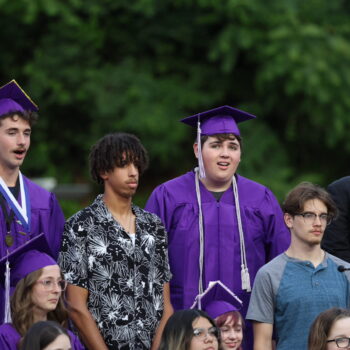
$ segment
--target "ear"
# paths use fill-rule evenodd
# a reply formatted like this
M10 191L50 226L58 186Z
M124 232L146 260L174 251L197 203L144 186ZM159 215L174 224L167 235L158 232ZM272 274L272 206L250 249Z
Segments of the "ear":
M105 181L108 180L108 172L104 171L106 172L103 172L99 174L101 178Z
M288 213L284 213L284 218L285 224L286 224L288 228L292 228L293 226L293 216Z
M194 153L196 158L198 159L198 144L196 141L193 145L193 147Z

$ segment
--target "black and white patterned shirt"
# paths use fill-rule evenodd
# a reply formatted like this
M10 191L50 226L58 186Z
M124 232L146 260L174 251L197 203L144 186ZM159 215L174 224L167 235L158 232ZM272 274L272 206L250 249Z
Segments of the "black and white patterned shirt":
M159 218L155 215L145 211L134 205L132 209L136 217L136 240L134 246L130 237L119 223L115 220L103 201L103 196L99 195L90 206L78 212L67 221L63 235L62 247L59 262L66 279L69 283L89 290L88 308L93 316L108 347L113 350L126 349L135 350L150 349L153 336L163 312L163 284L170 281L171 275L168 262L167 243L167 234Z

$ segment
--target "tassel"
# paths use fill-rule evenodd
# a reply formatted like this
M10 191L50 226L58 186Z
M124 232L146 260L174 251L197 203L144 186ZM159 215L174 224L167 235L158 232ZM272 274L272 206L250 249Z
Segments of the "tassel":
M5 280L5 310L4 323L11 323L12 321L11 317L10 300L10 271L9 262L7 259L6 263Z
M250 276L249 273L248 268L243 265L241 265L241 275L242 285L242 289L248 291L246 292L251 292Z
M200 178L202 178L202 179L206 177L203 160L201 146L201 132L200 123L200 119L198 116L197 129L197 138L198 152L198 156L199 174Z

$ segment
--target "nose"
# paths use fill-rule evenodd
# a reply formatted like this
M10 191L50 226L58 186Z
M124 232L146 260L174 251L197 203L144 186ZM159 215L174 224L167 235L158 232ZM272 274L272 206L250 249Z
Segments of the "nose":
M54 284L53 282L53 287L52 292L55 293L60 294L62 292L61 285L60 287L59 283L55 282Z
M20 145L24 145L26 142L25 134L24 136L22 133L18 133L17 138L17 144Z
M222 146L224 147L221 147L221 151L220 156L224 157L228 157L229 156L228 149L226 146Z
M313 224L317 226L321 226L322 224L322 222L319 215L316 215L315 220L314 218L314 222Z
M128 167L129 175L132 176L137 176L138 174L138 169L135 165L134 163L130 163Z

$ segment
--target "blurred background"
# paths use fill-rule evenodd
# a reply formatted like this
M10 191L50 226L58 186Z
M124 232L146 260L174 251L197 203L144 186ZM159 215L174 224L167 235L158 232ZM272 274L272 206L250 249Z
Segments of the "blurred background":
M271 188L280 201L295 184L305 180L325 186L335 179L349 174L350 138L350 2L345 0L330 1L318 0L77 0L0 0L1 25L0 85L15 79L39 106L39 120L33 129L31 149L21 170L29 177L47 181L46 185L56 193L67 217L88 204L101 189L94 186L89 176L87 158L91 145L107 132L124 131L137 134L149 152L151 161L149 169L142 179L135 202L142 207L154 186L191 169L196 164L192 149L195 132L177 121L181 118L225 104L246 110L259 118L240 125L243 141L243 153L239 173Z

